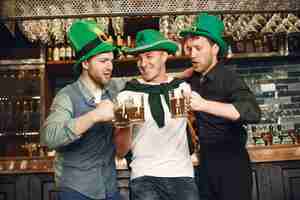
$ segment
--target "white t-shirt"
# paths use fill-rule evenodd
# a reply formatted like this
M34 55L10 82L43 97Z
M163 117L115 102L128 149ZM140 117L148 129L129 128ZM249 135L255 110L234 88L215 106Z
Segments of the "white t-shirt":
M133 137L131 149L133 154L132 161L130 165L132 169L131 174L131 179L147 175L149 176L164 177L194 177L192 161L189 152L186 130L187 118L178 118L174 119L172 118L164 97L161 94L162 103L165 115L165 126L160 129L152 117L148 101L148 94L139 92L128 91L124 91L118 94L118 99L123 99L129 97L133 98L137 96L143 95L144 102L145 122L140 124L133 125L132 132ZM190 86L186 83L181 83L179 87L175 90L190 90Z

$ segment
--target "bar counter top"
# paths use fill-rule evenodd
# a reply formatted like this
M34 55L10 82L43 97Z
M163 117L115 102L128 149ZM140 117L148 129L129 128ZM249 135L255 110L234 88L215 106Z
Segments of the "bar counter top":
M50 156L43 157L0 157L0 174L21 174L42 173L53 173L53 161L54 157ZM247 146L247 147L252 163L272 162L281 161L287 161L300 160L300 144L277 144L279 145L263 146ZM126 170L126 163L123 162L119 160L119 165L117 162L118 170ZM195 165L199 164L196 161L194 164Z
M247 147L250 157L251 161L255 163L262 162L268 162L283 161L300 160L300 144L273 144L275 145L267 146L249 146Z

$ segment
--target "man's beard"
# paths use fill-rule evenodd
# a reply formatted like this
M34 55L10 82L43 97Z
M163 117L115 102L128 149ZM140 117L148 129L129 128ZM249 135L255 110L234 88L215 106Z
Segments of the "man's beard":
M94 83L98 85L102 88L104 87L110 82L111 78L112 77L108 78L103 78L91 76L91 78L94 82Z

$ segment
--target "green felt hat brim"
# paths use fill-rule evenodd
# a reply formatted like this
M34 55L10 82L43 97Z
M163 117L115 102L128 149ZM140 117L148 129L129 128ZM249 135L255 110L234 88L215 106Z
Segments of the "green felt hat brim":
M180 32L180 36L183 37L190 36L203 36L208 38L214 42L217 43L220 48L220 55L223 56L227 54L228 48L227 43L221 38L210 33L206 31L203 31L199 30L195 31L190 29L188 29Z
M100 44L95 48L93 49L83 56L74 64L73 69L75 73L79 73L79 67L82 62L90 58L91 57L101 53L112 52L114 52L116 49L116 47L112 45L113 44L106 42L104 42Z
M145 52L152 51L162 50L166 51L171 54L175 54L178 48L178 47L177 43L169 40L161 40L156 42L155 42L151 44L140 46L135 48L131 48L125 47L121 50L123 51L127 54L137 54Z

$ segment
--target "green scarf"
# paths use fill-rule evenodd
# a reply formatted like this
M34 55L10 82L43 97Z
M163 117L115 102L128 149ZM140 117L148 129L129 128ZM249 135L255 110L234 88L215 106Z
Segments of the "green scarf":
M131 80L133 81L127 82L127 83L124 89L125 90L148 93L149 95L148 99L150 107L150 110L153 117L159 128L161 128L165 125L164 112L162 104L160 95L162 94L165 98L167 104L170 110L169 99L169 91L173 89L178 88L180 84L184 82L184 80L176 79L173 80L169 83L163 83L159 85L152 85L139 83L136 79Z

